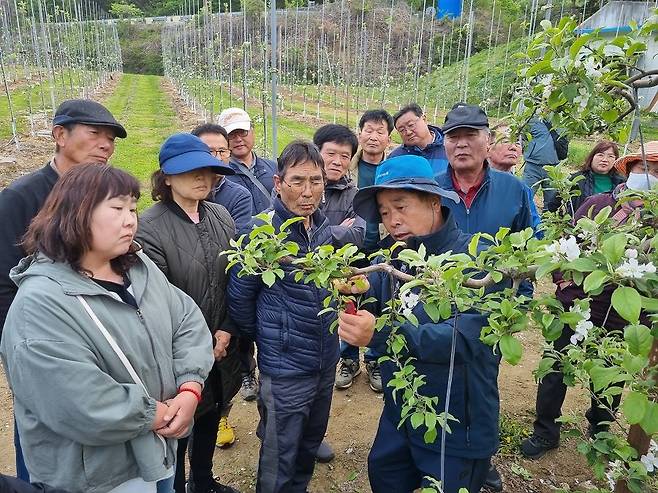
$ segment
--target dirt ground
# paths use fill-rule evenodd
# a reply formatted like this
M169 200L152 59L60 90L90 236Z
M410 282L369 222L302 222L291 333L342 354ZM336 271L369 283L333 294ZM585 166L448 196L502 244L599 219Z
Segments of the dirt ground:
M336 458L331 464L318 464L310 488L313 493L336 492L369 492L367 473L367 456L375 434L382 406L382 397L369 389L364 371L352 387L345 391L335 391L327 438L336 451ZM592 485L592 475L583 458L576 450L576 439L564 440L561 447L538 461L529 461L516 454L495 459L503 476L506 493L545 493L560 487L586 489ZM223 450L217 449L215 455L215 472L227 483L245 492L254 490L259 443L255 433L258 416L255 403L246 403L237 395L230 418L239 439L231 448ZM540 359L540 334L528 332L520 336L526 351L520 364L514 367L503 362L499 380L502 411L529 430L533 421L536 387L531 373ZM0 190L19 176L39 167L52 156L52 140L48 137L27 137L21 140L21 149L16 150L13 144L0 143ZM11 474L15 471L13 448L13 425L11 396L2 370L0 370L0 473ZM585 393L570 389L564 408L564 413L574 413L582 418L587 405ZM171 97L182 125L192 126L198 122L196 115L184 108L183 102L164 81L163 87ZM101 98L113 89L107 88Z

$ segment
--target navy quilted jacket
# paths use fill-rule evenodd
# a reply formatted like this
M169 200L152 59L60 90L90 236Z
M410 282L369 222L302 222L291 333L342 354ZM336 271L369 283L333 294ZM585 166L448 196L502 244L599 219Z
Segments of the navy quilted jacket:
M291 377L311 375L336 365L339 357L338 333L330 333L329 328L336 314L317 315L324 308L322 302L329 294L327 290L295 281L292 265L283 265L285 275L283 279L278 279L269 289L258 276L238 277L239 267L234 267L231 271L228 290L229 311L242 334L256 340L259 371L272 377ZM291 226L288 239L300 245L299 256L303 255L319 246L332 243L332 234L328 221L321 211L316 211L312 216L314 225L308 233L301 222ZM273 208L273 225L278 229L284 221L294 216L279 199L275 198Z
M414 365L419 374L426 376L426 383L418 390L423 396L438 397L437 412L444 412L450 365L450 351L454 329L456 336L456 346L449 412L460 421L450 423L452 433L446 435L446 455L475 459L486 458L494 454L498 446L499 398L497 382L499 358L490 347L480 341L481 328L487 325L487 316L473 311L466 312L437 323L432 322L420 301L409 307L420 322L417 328L407 322L398 327L398 332L405 336L408 356L415 358ZM447 208L442 207L445 224L437 232L421 237L412 237L407 243L408 248L416 250L423 244L429 254L437 255L449 251L456 253L466 253L472 236L459 230L455 222L453 213ZM377 314L382 314L391 295L391 281L387 274L378 272L369 276L371 288L367 295L378 300L368 309ZM382 379L384 384L384 413L394 422L399 422L402 410L399 395L396 403L393 399L392 389L387 385L397 368L390 360L381 364ZM425 444L423 436L426 430L424 426L414 429L408 419L401 428L407 439L422 449L441 451L441 433L433 444ZM375 334L369 346L382 354L388 353L386 341L392 330L388 325Z

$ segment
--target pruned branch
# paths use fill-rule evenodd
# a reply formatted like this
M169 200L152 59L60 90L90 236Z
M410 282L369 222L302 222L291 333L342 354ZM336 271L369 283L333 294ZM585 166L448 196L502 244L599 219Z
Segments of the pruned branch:
M637 74L625 80L623 83L628 86L639 87L654 87L652 86L640 86L635 83L646 77L650 77L658 74L658 69L654 69L647 71L641 71ZM658 85L658 80L657 82L653 85Z

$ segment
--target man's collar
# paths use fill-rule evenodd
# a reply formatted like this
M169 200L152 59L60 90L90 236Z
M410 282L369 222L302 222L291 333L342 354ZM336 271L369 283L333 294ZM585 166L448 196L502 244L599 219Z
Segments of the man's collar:
M478 179L475 184L471 186L468 190L463 190L462 186L453 167L451 165L448 169L453 183L454 189L456 192L464 194L468 193L471 189L480 187L484 181L487 174L489 168L486 161L485 161L484 165L479 174Z

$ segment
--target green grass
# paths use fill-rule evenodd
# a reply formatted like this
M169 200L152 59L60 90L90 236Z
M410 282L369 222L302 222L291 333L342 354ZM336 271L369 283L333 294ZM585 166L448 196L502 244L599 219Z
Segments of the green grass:
M138 205L141 211L154 203L150 197L150 176L158 167L158 153L161 145L167 137L178 130L176 114L168 98L161 88L161 77L150 75L138 75L124 74L113 95L106 101L106 105L118 120L126 127L128 135L127 139L118 139L112 163L117 166L128 171L141 181L143 193Z

